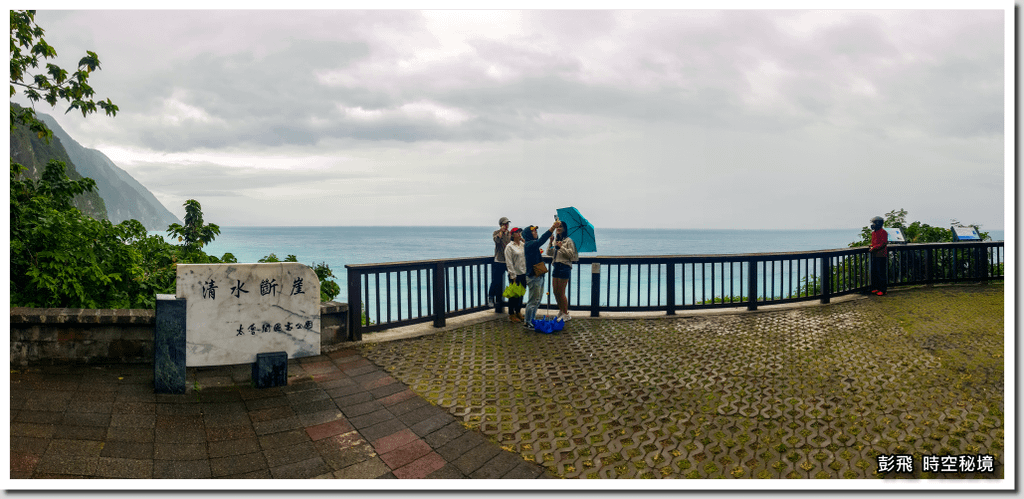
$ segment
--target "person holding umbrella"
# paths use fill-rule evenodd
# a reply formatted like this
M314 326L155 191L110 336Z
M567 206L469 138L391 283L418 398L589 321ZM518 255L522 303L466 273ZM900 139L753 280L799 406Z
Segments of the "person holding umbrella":
M527 273L526 279L529 295L525 310L524 327L530 330L535 330L533 323L543 292L543 286L544 278L543 274L537 275L535 269L536 265L542 262L543 244L558 226L557 220L542 236L538 237L538 227L534 225L529 226L524 233L524 238L526 242L524 246L525 266Z
M523 232L521 228L516 227L511 229L512 241L506 246L504 251L508 274L510 283L519 284L525 288L527 284L527 270L525 256L525 246L523 236ZM524 317L521 311L523 303L523 295L509 297L509 320L514 323L523 321Z
M571 319L568 312L568 302L565 292L571 273L572 262L578 261L578 254L573 240L568 237L568 226L563 220L555 223L557 227L556 240L553 247L549 248L549 255L553 255L552 285L560 312L556 318L558 320L567 321Z

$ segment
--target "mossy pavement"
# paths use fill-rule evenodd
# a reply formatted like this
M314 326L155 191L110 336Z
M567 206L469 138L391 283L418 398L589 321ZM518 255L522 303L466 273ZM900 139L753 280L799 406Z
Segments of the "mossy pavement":
M1004 366L1003 284L901 288L886 295L821 306L709 316L617 320L591 319L579 314L559 334L543 335L499 319L410 340L360 344L358 351L416 392L506 449L547 468L552 475L571 478L1003 478ZM911 455L912 473L879 472L879 456ZM965 471L977 468L977 457L991 456L993 472ZM971 465L947 466L950 456L969 456Z

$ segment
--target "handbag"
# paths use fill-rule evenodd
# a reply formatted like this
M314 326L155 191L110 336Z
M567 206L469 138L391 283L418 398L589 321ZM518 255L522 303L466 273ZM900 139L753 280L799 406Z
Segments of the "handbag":
M533 272L535 277L539 277L548 272L548 270L544 263L545 262L539 262L533 265Z

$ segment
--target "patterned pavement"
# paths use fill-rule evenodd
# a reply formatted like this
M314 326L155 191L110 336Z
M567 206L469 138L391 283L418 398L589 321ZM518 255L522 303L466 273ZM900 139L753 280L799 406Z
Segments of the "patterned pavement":
M410 340L359 345L359 352L426 399L526 461L543 465L554 477L575 478L1003 478L1003 288L1002 284L902 289L882 296L794 309L648 319L591 319L579 314L559 333L545 336L498 319Z

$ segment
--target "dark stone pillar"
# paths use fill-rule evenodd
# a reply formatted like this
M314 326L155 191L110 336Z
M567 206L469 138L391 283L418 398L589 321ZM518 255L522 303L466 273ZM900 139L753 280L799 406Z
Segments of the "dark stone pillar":
M157 295L155 314L154 343L154 389L156 393L180 394L186 392L186 356L185 352L186 342L186 299L177 299L172 295Z

